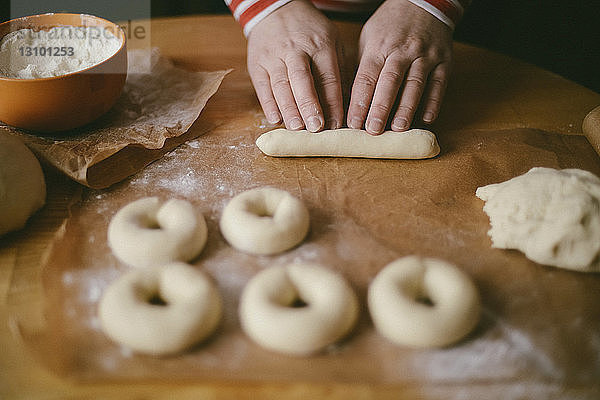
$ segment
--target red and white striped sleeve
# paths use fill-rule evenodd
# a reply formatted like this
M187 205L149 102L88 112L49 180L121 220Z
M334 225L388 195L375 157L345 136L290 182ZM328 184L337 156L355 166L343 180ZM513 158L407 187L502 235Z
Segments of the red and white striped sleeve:
M293 0L224 0L234 17L241 25L246 36L256 24L273 11ZM407 0L417 6L427 11L444 23L453 29L462 16L466 7L472 0ZM313 5L321 9L331 11L358 13L371 12L384 0L312 0Z
M452 29L454 29L456 25L462 17L465 9L471 1L469 0L408 0L408 1L421 8L427 11Z
M235 19L239 22L243 29L244 35L247 36L253 27L265 17L273 11L293 0L225 0L225 2L231 11Z

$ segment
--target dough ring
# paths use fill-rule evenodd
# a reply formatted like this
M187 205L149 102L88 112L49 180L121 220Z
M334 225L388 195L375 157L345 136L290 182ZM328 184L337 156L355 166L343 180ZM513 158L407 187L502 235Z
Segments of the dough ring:
M256 254L276 254L289 249L301 242L307 234L309 227L309 215L308 211L302 202L287 192L279 189L268 187L263 187L246 191L235 196L227 205L223 211L220 221L220 229L226 240L234 247L241 251Z
M295 355L308 355L319 351L346 335L355 324L358 314L358 303L355 294L343 277L320 266L307 264L296 264L283 267L271 267L260 272L249 282L242 293L239 312L242 328L248 336L261 346L274 351Z
M163 204L155 196L137 200L127 205L117 212L109 224L108 233L108 243L114 254L122 261L134 267L144 267L160 265L175 261L189 261L198 255L204 247L207 237L207 227L203 216L195 212L191 204L184 200L171 199Z
M98 312L102 328L106 335L114 341L126 346L136 352L154 355L165 355L178 353L208 337L216 328L221 316L221 298L216 288L205 274L184 263L176 262L163 266L134 270L120 277L107 288L100 302Z
M368 305L373 322L379 333L396 344L414 347L442 347L458 341L469 333L478 322L480 313L480 302L477 289L468 276L452 264L439 260L412 256L399 259L391 263L381 270L369 286L368 293Z

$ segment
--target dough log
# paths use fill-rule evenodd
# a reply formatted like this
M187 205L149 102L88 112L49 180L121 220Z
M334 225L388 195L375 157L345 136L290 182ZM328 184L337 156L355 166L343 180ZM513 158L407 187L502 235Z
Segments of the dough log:
M278 157L317 157L321 156L342 157L404 159L421 159L434 157L439 154L440 150L436 137L432 132L420 129L413 129L403 132L387 131L380 135L373 136L361 130L346 128L332 130L325 130L317 133L313 133L306 130L294 131L283 129L276 129L262 134L256 141L257 146L266 155Z

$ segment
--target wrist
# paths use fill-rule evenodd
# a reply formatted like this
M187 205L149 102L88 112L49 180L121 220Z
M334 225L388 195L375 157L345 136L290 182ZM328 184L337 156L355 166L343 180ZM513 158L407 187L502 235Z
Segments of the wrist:
M322 23L322 18L325 18L323 14L313 6L309 0L286 0L285 3L265 14L261 16L262 18L254 20L252 25L247 26L245 29L247 37L249 40L252 32L265 31L270 38L274 35L278 35L284 32L291 34L298 30L302 30L307 27Z

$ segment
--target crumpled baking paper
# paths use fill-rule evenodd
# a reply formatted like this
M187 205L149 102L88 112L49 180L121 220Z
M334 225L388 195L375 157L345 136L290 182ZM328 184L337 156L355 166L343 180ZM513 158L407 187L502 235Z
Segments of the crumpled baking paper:
M215 94L224 78L231 70L208 72L192 72L178 68L160 54L157 48L150 49L130 50L128 54L128 77L121 97L109 112L94 122L82 128L49 136L38 136L0 123L0 129L19 136L43 162L50 164L76 181L91 188L105 188L133 174L181 144L210 130L210 126L197 126L189 130L211 96ZM140 73L146 63L150 55L150 72Z

